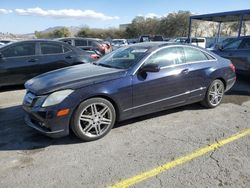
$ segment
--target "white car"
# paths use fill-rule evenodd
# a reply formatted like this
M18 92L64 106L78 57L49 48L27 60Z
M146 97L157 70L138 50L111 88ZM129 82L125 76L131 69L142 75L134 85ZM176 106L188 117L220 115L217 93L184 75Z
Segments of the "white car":
M112 43L112 47L114 51L115 50L121 47L129 45L128 44L128 43L126 39L113 39L111 45Z

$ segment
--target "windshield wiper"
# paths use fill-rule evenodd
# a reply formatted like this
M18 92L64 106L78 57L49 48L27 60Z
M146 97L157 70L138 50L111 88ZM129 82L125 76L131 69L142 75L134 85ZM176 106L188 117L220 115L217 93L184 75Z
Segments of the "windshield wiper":
M117 68L112 66L111 65L99 63L100 64L96 64L98 65L109 68Z

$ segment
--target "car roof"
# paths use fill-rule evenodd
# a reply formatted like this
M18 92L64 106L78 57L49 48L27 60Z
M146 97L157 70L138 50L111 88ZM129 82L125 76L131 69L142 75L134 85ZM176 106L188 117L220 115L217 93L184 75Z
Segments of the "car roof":
M158 42L147 42L137 43L129 45L129 47L148 48L146 49L150 49L148 50L153 51L159 48L166 46L174 46L191 47L196 48L201 50L204 51L209 52L206 49L198 46L187 43L182 44L174 42L156 41Z
M25 40L15 41L11 44L15 43L30 42L54 42L63 43L61 41L57 41L49 39L28 39L30 40Z
M68 43L66 43L59 41L52 40L48 39L29 39L31 40L26 40L16 41L6 44L2 46L1 47L3 48L11 46L17 44L19 44L27 42L46 42L59 43L65 45L66 45L68 46L66 47L71 47L71 45L68 45L66 44Z
M60 40L71 39L69 40L78 39L90 40L94 40L101 41L104 39L95 38L92 38L78 37L64 37L62 38L58 38L54 40Z
M158 48L164 46L172 45L176 45L178 43L170 42L165 42L159 41L161 42L144 42L132 44L130 46L136 47L140 47L144 48L142 47L149 48Z

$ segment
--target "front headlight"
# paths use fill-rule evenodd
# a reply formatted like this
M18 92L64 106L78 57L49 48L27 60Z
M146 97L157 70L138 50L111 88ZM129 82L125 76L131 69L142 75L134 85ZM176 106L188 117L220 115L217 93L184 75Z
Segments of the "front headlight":
M42 105L42 107L46 107L58 104L62 102L65 98L71 94L74 90L66 89L68 90L63 90L55 92L49 95L45 100Z

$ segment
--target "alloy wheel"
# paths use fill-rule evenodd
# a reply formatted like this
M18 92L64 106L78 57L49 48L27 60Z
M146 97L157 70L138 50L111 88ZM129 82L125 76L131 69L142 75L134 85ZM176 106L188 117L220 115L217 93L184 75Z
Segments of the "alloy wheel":
M102 103L93 103L84 108L80 114L79 121L79 126L82 133L83 134L89 137L98 137L104 134L111 124L113 119L111 109L106 104Z
M209 96L208 94L210 104L214 106L217 106L221 101L223 97L224 91L224 86L222 82L214 82L214 83L211 87L210 91L209 92Z

